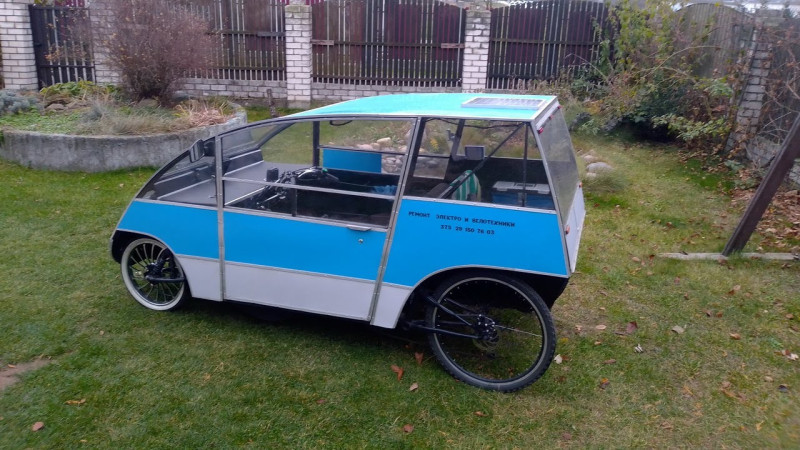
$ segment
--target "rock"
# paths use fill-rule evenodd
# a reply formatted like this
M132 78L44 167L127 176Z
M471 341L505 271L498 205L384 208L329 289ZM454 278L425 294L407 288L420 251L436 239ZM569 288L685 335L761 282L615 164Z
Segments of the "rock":
M587 180L591 180L597 178L598 175L596 173L588 172L584 175L584 179Z
M58 112L66 110L67 108L63 105L59 103L54 103L45 108L46 113L47 112Z
M596 156L589 154L587 154L582 156L582 159L588 164L595 162L596 162L599 160Z
M87 107L89 106L89 102L88 102L84 100L74 100L66 105L66 109L68 110L72 110Z
M357 149L362 150L369 150L369 151L373 150L373 146L369 144L358 144L356 147Z
M392 143L392 139L389 137L385 137L387 138L382 138L377 140L376 143L377 144L381 147L391 147Z
M137 107L144 108L157 108L159 105L158 101L154 99L142 99L137 103Z
M587 172L594 173L610 172L614 170L612 166L606 163L602 162L594 162L586 166Z

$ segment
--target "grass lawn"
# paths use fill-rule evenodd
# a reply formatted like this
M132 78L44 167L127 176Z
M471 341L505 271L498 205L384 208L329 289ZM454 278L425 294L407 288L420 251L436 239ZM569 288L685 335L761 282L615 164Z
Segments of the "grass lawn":
M641 145L618 139L577 137L575 144L617 167L616 183L587 185L588 216L577 274L553 311L559 334L557 353L563 357L536 384L516 394L490 393L455 382L435 363L422 338L328 318L297 316L275 323L260 321L227 304L196 301L177 313L156 313L139 306L125 291L117 266L107 253L107 240L126 205L154 170L93 174L34 171L0 161L0 367L19 366L43 357L50 364L22 374L19 382L0 393L0 448L102 447L125 448L178 447L468 447L795 447L800 445L800 363L781 352L800 353L800 264L746 260L678 262L657 257L660 252L720 252L739 216L718 186L725 181L685 167L671 147ZM406 369L399 382L391 365ZM421 366L416 363L414 352L425 352ZM765 245L757 236L747 250ZM39 431L31 431L36 421L45 424Z

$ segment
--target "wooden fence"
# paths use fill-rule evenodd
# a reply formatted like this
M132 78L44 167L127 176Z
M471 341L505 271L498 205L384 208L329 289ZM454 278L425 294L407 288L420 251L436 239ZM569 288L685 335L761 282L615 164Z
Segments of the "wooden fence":
M687 6L678 11L679 17L679 30L676 34L675 48L688 50L683 56L693 61L695 75L703 77L720 77L730 73L736 66L744 61L747 52L751 46L755 24L754 16L717 3L700 3Z
M466 12L461 8L434 0L405 0L395 1L373 0L307 0L312 7L313 39L312 75L314 81L332 83L369 84L448 87L460 85Z
M286 72L284 7L288 0L190 0L189 7L195 14L206 19L211 25L213 32L217 37L218 45L215 51L216 66L207 77L231 80L284 80Z
M597 56L602 38L602 30L606 26L608 11L605 3L596 1L574 0L545 0L534 2L526 2L492 10L487 89L512 89L522 80L545 80L557 78L566 70L570 70L593 61Z

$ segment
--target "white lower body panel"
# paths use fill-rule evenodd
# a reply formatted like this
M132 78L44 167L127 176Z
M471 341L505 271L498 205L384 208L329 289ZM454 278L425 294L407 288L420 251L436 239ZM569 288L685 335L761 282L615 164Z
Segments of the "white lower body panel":
M375 283L371 281L284 270L268 267L231 263L225 263L226 299L341 317L364 320L368 319Z
M201 258L183 255L177 255L177 259L183 270L191 291L192 297L211 300L221 301L220 268L219 260L206 258Z
M381 287L379 298L374 313L371 324L375 326L387 328L395 328L400 314L413 290L412 287L388 284L384 283Z

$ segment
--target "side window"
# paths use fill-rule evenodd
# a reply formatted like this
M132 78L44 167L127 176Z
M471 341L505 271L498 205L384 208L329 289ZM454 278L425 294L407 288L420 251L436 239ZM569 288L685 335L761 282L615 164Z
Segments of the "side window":
M207 206L216 206L216 198L214 194L216 189L214 176L215 172L215 161L213 153L213 139L203 143L204 153L199 159L193 160L190 156L190 151L187 151L166 166L152 178L141 192L139 198Z
M444 119L430 119L425 122L422 141L405 194L422 197L474 202L479 202L548 209L554 209L545 169L529 122Z
M320 120L266 125L237 137L232 135L229 144L230 154L222 153L230 162L223 162L225 194L226 207L251 209L273 214L315 218L328 221L353 222L384 226L388 225L413 125L411 120Z

